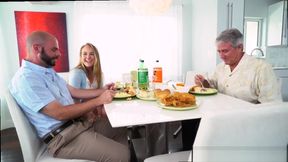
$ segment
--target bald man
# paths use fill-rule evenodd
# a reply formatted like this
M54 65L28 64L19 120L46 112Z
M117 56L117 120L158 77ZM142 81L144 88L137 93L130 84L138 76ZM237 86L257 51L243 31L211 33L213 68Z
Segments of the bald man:
M27 52L27 57L22 62L22 66L15 74L9 86L9 90L22 109L29 121L35 128L39 137L47 144L48 152L55 157L69 159L85 159L93 161L126 162L130 161L130 153L128 145L126 128L112 128L107 118L101 119L96 119L91 122L80 117L96 109L102 105L111 102L115 94L113 89L114 83L108 84L100 89L76 89L66 83L53 69L58 59L61 55L56 37L44 31L33 31L27 38L26 44ZM73 98L91 99L86 102L74 104Z

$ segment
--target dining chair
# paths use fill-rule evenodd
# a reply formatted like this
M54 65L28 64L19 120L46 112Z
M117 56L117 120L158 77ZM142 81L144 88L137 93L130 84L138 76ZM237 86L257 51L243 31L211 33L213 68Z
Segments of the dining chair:
M19 106L13 97L10 93L8 89L5 95L5 96L9 111L11 115L17 134L20 144L24 161L25 162L91 162L88 160L70 159L66 159L56 158L48 154L46 144L43 143L38 137L34 128L29 122Z
M284 102L288 102L288 78L286 78L282 77L284 78L279 78L279 79L278 83L279 82L281 93L280 91L282 99Z
M145 159L144 162L163 162L186 161L201 162L229 162L233 161L242 162L246 161L261 162L287 162L288 144L288 103L282 102L283 103L262 104L242 110L228 111L230 112L222 113L212 112L202 117L201 121L193 147L193 152L189 151L185 151L155 156Z
M69 79L69 72L62 72L60 73L56 73L61 77L68 83Z
M194 78L196 74L201 74L206 77L204 72L194 71L196 70L190 70L192 71L188 71L186 72L185 81L185 86L192 87L194 84L195 86ZM173 137L176 138L177 138L180 133L182 130L182 125L180 125L175 131L173 134Z

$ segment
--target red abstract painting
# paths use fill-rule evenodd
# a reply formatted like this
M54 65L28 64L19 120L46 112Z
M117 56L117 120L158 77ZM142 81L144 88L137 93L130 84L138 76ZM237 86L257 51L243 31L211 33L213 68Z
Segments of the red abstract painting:
M40 12L20 11L15 11L15 15L16 27L19 57L19 61L21 66L21 60L25 58L26 56L26 39L29 34L34 31L39 30L48 32L56 37L58 40L61 55L57 62L55 67L54 68L56 72L67 72L69 71L68 48L67 42L66 19L66 14L64 13L46 12Z

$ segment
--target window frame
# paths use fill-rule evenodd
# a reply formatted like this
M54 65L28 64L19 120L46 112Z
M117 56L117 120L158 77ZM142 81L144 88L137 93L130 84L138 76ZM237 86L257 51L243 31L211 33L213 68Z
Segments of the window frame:
M247 39L247 23L250 22L257 22L257 41L256 45L257 44L255 48L261 48L261 47L263 44L262 40L263 36L263 18L259 17L248 17L244 18L244 46L245 50L247 47L247 43L246 45ZM252 53L250 52L246 54L250 55Z

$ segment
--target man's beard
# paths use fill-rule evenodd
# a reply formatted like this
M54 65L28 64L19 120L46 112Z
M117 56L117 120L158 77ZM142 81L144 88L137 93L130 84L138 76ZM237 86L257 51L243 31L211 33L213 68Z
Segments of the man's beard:
M40 57L44 63L45 62L49 67L55 66L56 62L56 59L59 57L49 57L47 53L45 51L43 47L40 54Z

